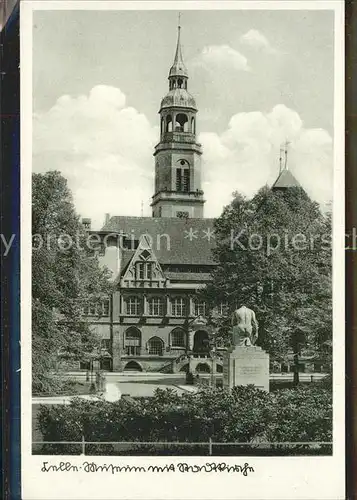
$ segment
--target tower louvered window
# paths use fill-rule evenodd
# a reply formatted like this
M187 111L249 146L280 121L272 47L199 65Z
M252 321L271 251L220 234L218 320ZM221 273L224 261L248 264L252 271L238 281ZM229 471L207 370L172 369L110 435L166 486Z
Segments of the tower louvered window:
M182 170L181 168L177 168L176 173L176 191L179 191L179 193L182 189Z
M180 164L184 167L182 168L177 168L176 171L176 191L181 192L189 192L190 190L190 171L189 167L185 161L181 160Z
M190 188L189 169L184 169L183 174L183 191L185 192L189 192L190 190Z

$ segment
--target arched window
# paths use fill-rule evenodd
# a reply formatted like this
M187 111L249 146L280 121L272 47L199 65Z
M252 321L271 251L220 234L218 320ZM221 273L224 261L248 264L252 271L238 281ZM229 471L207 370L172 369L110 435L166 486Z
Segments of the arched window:
M164 344L163 340L158 337L153 337L148 340L147 346L148 350L148 354L160 356L163 356Z
M190 190L190 169L189 164L186 160L182 159L178 161L178 165L179 165L176 169L176 191L181 192L189 192Z
M175 131L182 132L188 132L188 118L186 114L180 113L176 115Z
M178 79L177 85L179 89L180 87L180 90L183 86L183 81L180 77L180 79Z
M125 313L130 316L138 316L142 314L142 303L141 299L137 296L130 296L125 299Z
M162 297L150 297L148 300L148 315L156 317L160 317L164 315L164 301Z
M195 316L205 316L206 314L206 303L205 301L196 299L194 303L194 310Z
M186 345L186 336L185 331L181 328L175 328L171 333L171 347L177 347L184 348Z
M193 116L191 119L191 133L195 134L195 119Z
M171 311L173 316L176 317L185 317L187 314L187 309L186 302L185 298L181 297L177 297L172 299L171 306Z
M173 127L172 123L172 119L171 115L168 115L166 118L166 132L172 132L172 127Z
M141 353L141 331L135 327L129 327L126 331L124 335L124 350L126 355L139 356Z
M195 332L194 336L194 340L193 351L198 352L206 353L210 350L208 333L203 330L199 330Z

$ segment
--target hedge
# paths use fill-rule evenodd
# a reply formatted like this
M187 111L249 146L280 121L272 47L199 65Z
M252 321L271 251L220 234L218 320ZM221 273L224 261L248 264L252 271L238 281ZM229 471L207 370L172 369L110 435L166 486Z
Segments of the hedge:
M214 442L244 442L256 447L259 442L332 442L332 395L330 389L312 385L308 387L300 387L267 393L252 386L235 388L230 390L203 388L197 393L186 393L179 395L172 389L157 389L153 397L149 398L123 399L115 403L102 401L96 402L75 398L70 405L42 405L39 411L38 424L44 441L81 441L83 435L86 441L138 441L138 447L130 448L131 452L149 451L150 447L141 447L139 441L200 442L207 442L210 436ZM55 454L78 453L78 445L44 445L42 452ZM114 448L110 445L86 445L86 454L106 454L114 453ZM171 454L174 448L168 446L166 454ZM204 448L201 453L195 449L193 454L205 454ZM152 454L159 454L156 447ZM123 455L129 450L122 450Z

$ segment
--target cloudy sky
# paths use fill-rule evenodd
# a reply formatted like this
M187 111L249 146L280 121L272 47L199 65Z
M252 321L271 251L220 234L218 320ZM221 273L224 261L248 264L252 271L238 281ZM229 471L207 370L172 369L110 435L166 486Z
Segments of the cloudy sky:
M199 108L198 121L199 140L203 146L203 188L206 196L205 217L217 217L235 189L250 196L265 183L271 184L278 175L280 145L286 140L290 141L288 163L291 170L312 197L323 204L332 198L333 77L333 12L327 11L182 11L182 39L184 58L189 71L189 90L195 97ZM33 104L34 118L33 168L36 173L58 168L69 181L78 212L83 216L92 218L94 228L100 228L106 212L112 215L140 215L143 203L144 215L151 215L150 200L153 193L154 169L153 147L158 142L159 102L168 90L167 76L174 57L177 32L177 11L38 11L34 13L33 56Z

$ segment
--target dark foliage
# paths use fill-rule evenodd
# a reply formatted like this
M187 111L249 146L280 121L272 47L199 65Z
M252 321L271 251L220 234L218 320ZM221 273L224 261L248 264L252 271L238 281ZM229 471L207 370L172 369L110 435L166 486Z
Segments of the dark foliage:
M109 441L138 441L138 446L128 446L127 451L161 450L154 445L144 447L139 442L168 442L207 443L210 436L214 442L249 443L249 448L259 448L259 442L277 443L282 442L332 442L332 410L331 391L311 385L290 390L282 390L271 393L267 393L251 386L245 387L237 387L230 391L205 388L194 394L189 392L179 396L174 390L157 390L154 397L134 400L123 399L116 403L75 400L68 406L41 406L39 413L39 428L45 441L81 441L83 435L86 441L96 441L105 442L100 446L112 446L103 444ZM78 445L47 445L46 452L61 454L68 452L78 453ZM204 454L203 448L196 444L195 454ZM166 447L167 454L175 451L175 446ZM275 445L276 450L283 449L284 445ZM119 453L126 453L124 446ZM99 451L93 448L92 453ZM192 445L187 450L192 450Z

